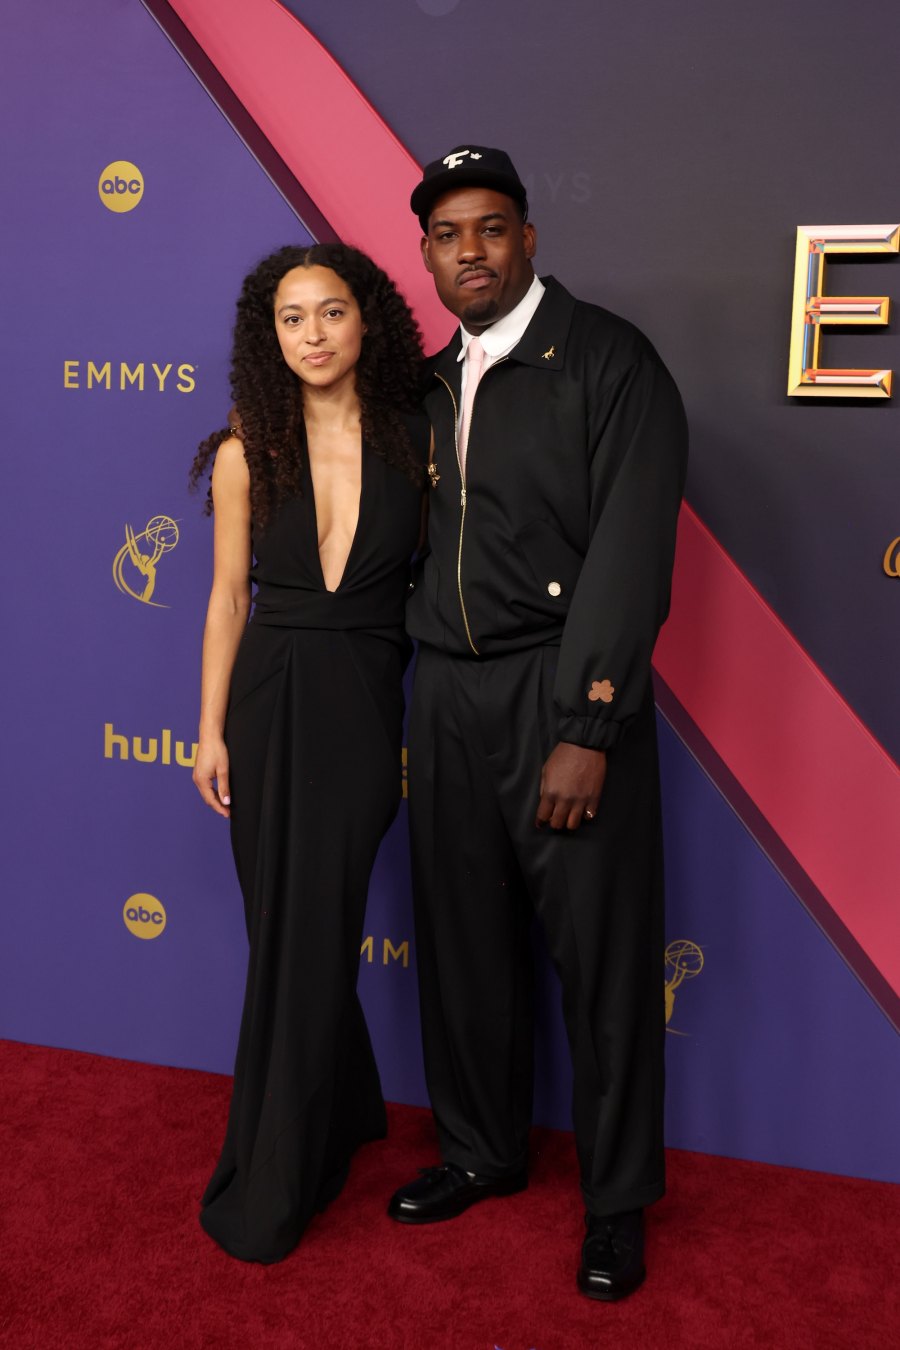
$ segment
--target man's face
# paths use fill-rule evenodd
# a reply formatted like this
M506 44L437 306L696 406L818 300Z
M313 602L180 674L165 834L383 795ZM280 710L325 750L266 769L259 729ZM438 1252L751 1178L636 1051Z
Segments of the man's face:
M428 232L421 245L425 267L433 275L438 296L447 309L462 321L467 330L477 335L510 312L525 295L533 279L532 259L536 250L535 226L523 222L516 203L505 194L480 187L466 187L449 191L437 199L429 215Z

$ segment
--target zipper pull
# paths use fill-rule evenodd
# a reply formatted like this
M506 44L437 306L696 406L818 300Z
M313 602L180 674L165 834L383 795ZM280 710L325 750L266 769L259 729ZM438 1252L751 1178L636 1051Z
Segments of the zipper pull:
M465 508L466 504L466 487L461 487L460 499L461 507Z

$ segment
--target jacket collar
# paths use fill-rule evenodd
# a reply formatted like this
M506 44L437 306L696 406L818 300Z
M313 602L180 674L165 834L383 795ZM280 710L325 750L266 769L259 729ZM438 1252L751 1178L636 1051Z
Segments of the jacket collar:
M506 359L544 369L563 369L567 341L576 302L573 296L553 277L542 277L545 293L522 338ZM427 361L427 369L434 375L438 375L452 388L459 390L460 372L458 360L461 344L461 338L458 326L447 346Z

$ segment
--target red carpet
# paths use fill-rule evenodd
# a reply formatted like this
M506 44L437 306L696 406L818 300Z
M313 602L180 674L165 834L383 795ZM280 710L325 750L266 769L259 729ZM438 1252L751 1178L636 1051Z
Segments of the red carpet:
M394 1106L389 1140L359 1153L345 1193L312 1225L298 1251L278 1267L247 1266L229 1259L204 1236L196 1221L197 1199L216 1159L231 1081L219 1076L147 1066L0 1041L3 1114L0 1120L0 1345L18 1350L195 1350L494 1350L571 1350L597 1346L620 1350L781 1350L890 1350L900 1343L900 1188L681 1152L670 1152L670 1194L654 1209L648 1235L650 1275L645 1286L622 1305L595 1304L578 1295L574 1281L581 1227L571 1136L561 1132L535 1131L531 1188L522 1195L482 1204L451 1223L413 1230L390 1222L383 1209L391 1191L434 1157L431 1120L425 1111Z

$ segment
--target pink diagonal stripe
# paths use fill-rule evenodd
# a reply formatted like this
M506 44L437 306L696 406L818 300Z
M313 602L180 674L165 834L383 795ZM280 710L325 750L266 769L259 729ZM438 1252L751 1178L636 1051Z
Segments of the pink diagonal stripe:
M172 0L172 6L262 131L342 239L367 251L395 279L415 311L430 350L444 345L454 324L440 303L419 254L421 231L409 208L409 195L421 176L420 167L325 48L295 17L274 0Z
M900 873L900 770L690 508L684 507L680 520L672 611L655 651L654 665L662 678L892 988L900 994L900 906L896 900Z

